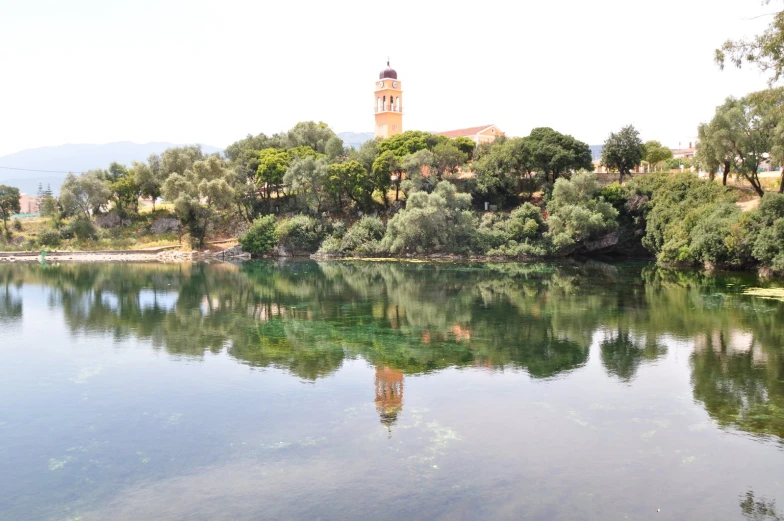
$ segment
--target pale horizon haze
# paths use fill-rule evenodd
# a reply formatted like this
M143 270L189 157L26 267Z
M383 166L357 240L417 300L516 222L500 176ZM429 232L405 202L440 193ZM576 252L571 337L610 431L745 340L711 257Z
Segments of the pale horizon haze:
M766 6L757 0L665 0L643 3L626 0L507 2L301 2L169 0L123 2L104 0L0 0L0 156L35 147L72 143L145 142L199 143L224 147L248 134L284 132L300 120L326 121L335 131L371 132L373 128L373 85L388 56L403 86L404 130L440 131L494 123L509 135L524 136L533 128L546 125L590 144L601 144L610 132L634 123L644 140L657 139L673 148L694 138L697 124L708 119L727 96L738 96L766 88L766 79L753 68L718 70L712 52L726 40L747 37L763 31L771 17L754 17L782 9L775 1Z

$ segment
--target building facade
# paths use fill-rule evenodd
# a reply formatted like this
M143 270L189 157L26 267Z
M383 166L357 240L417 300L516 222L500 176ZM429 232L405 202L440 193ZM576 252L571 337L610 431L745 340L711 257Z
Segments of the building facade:
M489 124L491 125L486 125L436 133L434 134L445 136L451 138L462 137L466 137L472 140L478 145L492 142L498 137L505 134L495 125Z
M397 72L390 67L389 60L386 68L379 74L379 78L376 84L374 93L375 103L375 138L386 138L403 132L402 119L403 113L402 92L402 84L398 79Z

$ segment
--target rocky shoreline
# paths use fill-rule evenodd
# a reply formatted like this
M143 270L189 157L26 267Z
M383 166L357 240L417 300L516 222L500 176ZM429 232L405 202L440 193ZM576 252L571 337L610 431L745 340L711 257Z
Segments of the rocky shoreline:
M238 245L219 252L206 251L184 251L175 246L165 247L136 250L75 251L0 252L0 263L65 262L88 263L119 262L157 262L166 263L203 262L211 260L250 260L250 254L244 253Z

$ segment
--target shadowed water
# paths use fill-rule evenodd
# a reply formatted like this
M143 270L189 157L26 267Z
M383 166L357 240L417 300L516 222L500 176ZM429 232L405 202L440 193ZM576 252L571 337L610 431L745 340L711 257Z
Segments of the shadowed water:
M750 288L782 286L744 275L708 275L636 265L578 264L471 265L376 262L256 262L240 265L0 265L0 520L433 520L784 519L784 303L773 290L766 298L744 294Z

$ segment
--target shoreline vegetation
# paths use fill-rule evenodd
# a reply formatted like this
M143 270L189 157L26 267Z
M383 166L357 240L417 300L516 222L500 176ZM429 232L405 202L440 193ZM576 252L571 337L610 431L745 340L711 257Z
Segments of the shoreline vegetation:
M80 252L56 253L54 258L101 256L84 250L134 250L127 255L208 258L206 243L240 242L219 256L311 256L326 258L429 258L535 260L596 256L626 259L652 258L659 264L715 269L756 270L766 275L784 275L784 87L773 87L783 76L784 11L779 11L765 31L751 39L725 42L715 55L716 65L752 66L769 75L768 88L739 98L729 97L717 107L711 120L698 126L698 141L692 157L677 157L657 140L644 143L631 124L607 136L598 166L587 143L548 127L535 128L526 137L510 138L500 135L491 143L476 144L472 139L409 131L349 148L324 122L301 122L285 133L250 135L228 146L222 154L204 154L199 146L174 147L127 166L113 162L107 168L67 175L58 197L39 184L37 202L42 219L21 221L19 188L0 185L0 259L27 258L25 254L1 253L65 249ZM155 247L166 247L169 253L138 253ZM593 171L618 174L617 183ZM748 191L759 199L748 201Z
M494 142L477 146L470 140L410 131L385 139L368 141L358 149L347 148L325 123L303 122L282 134L247 136L219 154L205 155L198 146L174 147L128 167L113 162L107 169L68 175L58 197L42 187L39 194L41 218L13 220L15 189L1 186L4 226L0 247L0 261L30 260L29 253L45 251L51 261L188 261L218 258L312 256L319 259L340 258L523 261L590 257L606 260L652 260L667 265L734 270L757 270L768 275L784 275L784 194L774 192L779 179L747 173L743 164L730 164L736 182L755 179L749 190L734 185L708 169L708 177L668 169L665 152L658 142L643 143L633 126L624 127L605 141L604 173L595 173L588 144L549 128L537 128L523 138L498 137ZM709 169L724 165L704 159L710 150L698 147L698 167ZM643 173L631 174L641 163Z

